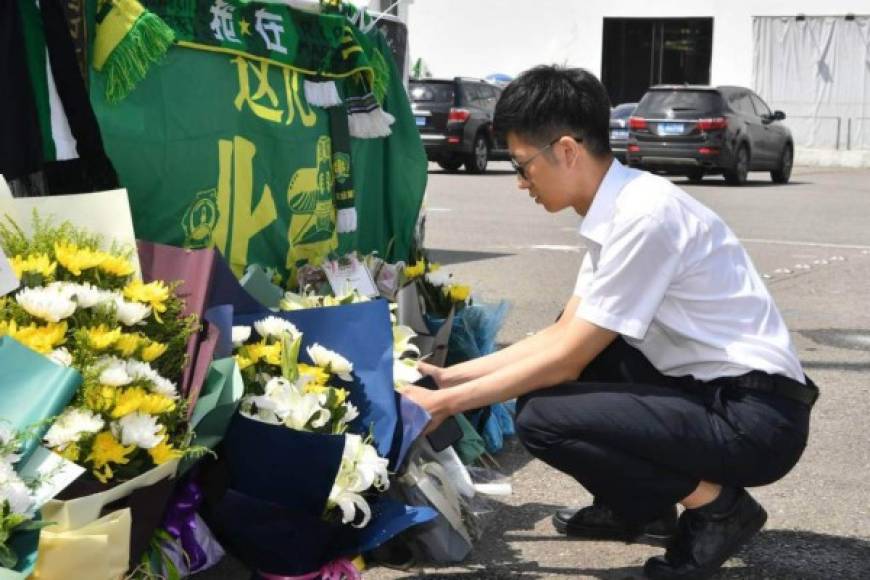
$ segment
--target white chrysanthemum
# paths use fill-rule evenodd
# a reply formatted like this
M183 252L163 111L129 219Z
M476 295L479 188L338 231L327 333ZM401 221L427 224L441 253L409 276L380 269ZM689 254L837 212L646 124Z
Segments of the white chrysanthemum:
M353 371L353 365L349 360L337 353L316 343L306 349L309 356L315 365L323 368L336 375L343 380L349 382L353 380L351 374Z
M240 346L246 342L250 337L252 328L249 326L232 326L232 341L235 346Z
M72 365L72 355L65 347L61 347L56 349L47 355L50 360L61 366L68 367Z
M126 361L126 372L135 380L143 380L149 382L153 392L173 399L179 397L175 383L163 377L147 363L130 359L132 360Z
M158 445L163 440L162 428L158 423L156 417L138 411L124 416L115 423L112 424L112 431L115 436L120 439L121 445L134 445L140 448L146 449L150 449Z
M76 309L76 303L58 289L47 287L38 287L36 288L26 288L18 292L15 297L20 306L31 315L48 322L56 323L72 315Z
M100 373L99 382L104 385L117 387L129 384L133 379L127 372L126 365L122 363L117 363L106 368Z
M394 383L397 387L415 383L422 378L422 374L416 367L416 361L409 359L399 359L394 361L393 369Z
M87 309L102 304L107 303L113 300L115 296L120 296L120 294L94 286L89 283L54 282L48 287L58 288L63 294L76 302L78 307Z
M266 338L271 337L280 338L285 332L289 333L294 339L300 335L298 329L290 322L281 318L273 316L269 316L254 323L254 327L257 333L262 337Z
M69 406L55 421L49 429L44 438L47 446L54 449L63 449L69 444L77 441L85 434L98 432L105 426L102 418L88 410Z
M432 272L427 273L425 276L426 281L435 286L443 286L446 284L450 283L451 276L452 275L442 269Z
M9 508L13 514L31 515L30 513L33 507L33 502L27 487L17 474L11 464L0 462L0 507L5 502L9 502Z
M151 307L143 303L125 301L121 296L114 297L115 313L118 320L127 326L134 326L141 322L151 314Z

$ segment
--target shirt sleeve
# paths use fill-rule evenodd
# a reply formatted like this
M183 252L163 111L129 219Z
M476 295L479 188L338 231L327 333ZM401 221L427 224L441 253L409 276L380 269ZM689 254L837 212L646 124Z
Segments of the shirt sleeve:
M575 315L596 325L638 340L643 338L678 270L682 258L674 240L662 222L650 216L641 216L625 223L616 224L602 247L597 267L587 283L583 283L580 305ZM580 290L583 269L581 265L581 275L576 288Z
M587 251L581 263L574 289L573 295L576 296L581 297L585 295L592 279L593 273L590 251Z

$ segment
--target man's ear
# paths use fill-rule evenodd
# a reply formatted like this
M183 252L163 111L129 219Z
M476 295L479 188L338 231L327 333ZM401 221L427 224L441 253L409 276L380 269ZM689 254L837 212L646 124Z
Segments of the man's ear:
M571 137L563 137L561 143L564 148L564 153L567 167L572 168L579 158L581 154L586 152L579 149L585 146Z

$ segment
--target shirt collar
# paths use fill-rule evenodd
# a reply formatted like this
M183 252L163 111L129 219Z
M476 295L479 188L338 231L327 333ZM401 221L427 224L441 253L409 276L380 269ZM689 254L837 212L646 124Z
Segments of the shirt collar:
M579 232L581 236L597 244L602 245L609 230L619 192L630 178L630 170L614 159L612 163L594 196L586 215L581 221Z

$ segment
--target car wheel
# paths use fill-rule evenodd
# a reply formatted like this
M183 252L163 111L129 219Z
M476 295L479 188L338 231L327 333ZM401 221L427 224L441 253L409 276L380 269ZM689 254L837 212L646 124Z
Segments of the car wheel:
M687 177L690 182L694 184L698 184L702 182L704 175L703 169L697 169L699 170L694 170L687 174Z
M446 160L438 161L437 164L443 169L451 172L456 171L461 167L463 163L463 159L450 159Z
M779 167L775 170L771 171L771 178L774 183L785 184L789 182L793 164L793 150L790 144L785 147L781 156Z
M727 183L736 186L742 185L746 183L749 169L749 151L747 145L740 145L735 156L734 165L729 169L725 170L724 174Z
M480 174L485 172L488 161L489 149L488 144L485 138L482 134L478 134L475 138L473 149L471 155L466 159L465 164L466 171L473 174Z

